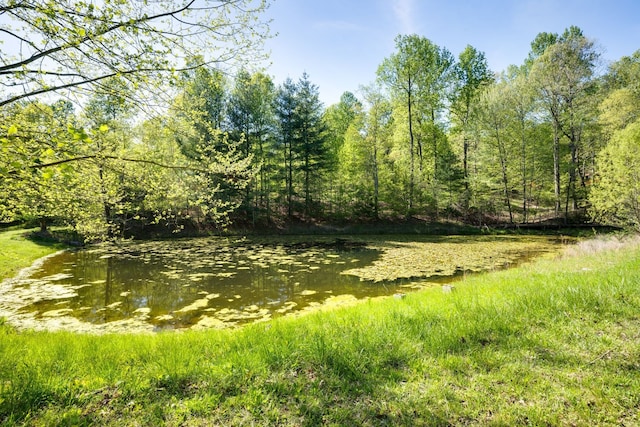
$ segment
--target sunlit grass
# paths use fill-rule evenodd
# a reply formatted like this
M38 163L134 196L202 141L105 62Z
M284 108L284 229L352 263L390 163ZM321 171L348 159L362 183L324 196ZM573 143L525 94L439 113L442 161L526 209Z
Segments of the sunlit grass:
M0 423L15 425L521 425L637 425L640 421L640 346L640 248L633 245L543 261L510 270L466 278L449 294L436 287L398 298L371 301L345 309L314 313L295 319L282 319L233 331L188 332L153 335L115 335L98 336L55 333L16 332L7 326L0 327Z
M17 274L20 269L28 266L37 259L55 252L61 249L62 245L56 243L39 240L28 239L25 237L29 230L19 229L14 229L0 232L0 281L6 278L12 277Z

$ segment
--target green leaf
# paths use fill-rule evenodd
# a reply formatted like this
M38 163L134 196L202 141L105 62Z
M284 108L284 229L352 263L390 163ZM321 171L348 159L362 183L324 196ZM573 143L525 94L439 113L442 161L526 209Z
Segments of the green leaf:
M103 133L105 133L109 130L109 126L105 124L103 124L99 127L99 131Z
M8 129L8 136L11 136L17 134L18 130L17 126L14 124L15 125L11 125Z

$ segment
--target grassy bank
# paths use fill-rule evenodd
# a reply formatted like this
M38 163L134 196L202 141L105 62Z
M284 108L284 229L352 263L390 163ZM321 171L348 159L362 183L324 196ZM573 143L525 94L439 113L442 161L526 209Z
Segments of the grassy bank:
M30 265L37 259L55 252L63 248L62 244L53 241L49 241L42 239L31 239L24 237L31 231L19 228L4 230L0 232L0 281L6 278L13 277L21 269Z
M6 326L0 327L0 423L7 425L401 425L639 425L640 419L640 250L637 244L610 249L591 246L561 260L540 262L512 270L468 278L449 294L435 288L397 298L367 302L349 309L311 314L298 319L283 319L238 330L128 336L122 335L94 336L63 333L18 333Z

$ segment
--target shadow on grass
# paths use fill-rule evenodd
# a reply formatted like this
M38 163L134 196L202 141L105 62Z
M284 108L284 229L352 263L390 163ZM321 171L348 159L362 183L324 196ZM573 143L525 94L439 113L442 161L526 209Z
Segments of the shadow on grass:
M24 235L23 233L24 238L38 245L48 247L59 249L63 249L70 246L75 247L83 246L82 240L78 233L74 231L66 229L60 229L58 230L48 230L44 231L38 230L25 230Z

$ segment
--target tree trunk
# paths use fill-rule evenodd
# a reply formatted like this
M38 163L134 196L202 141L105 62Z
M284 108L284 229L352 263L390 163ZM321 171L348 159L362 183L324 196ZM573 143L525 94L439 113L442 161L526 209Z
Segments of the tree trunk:
M468 163L468 159L469 141L465 131L465 135L463 141L463 165L464 181L465 193L468 194L469 188L469 184Z
M526 144L525 129L524 120L521 116L521 161L522 183L522 189L523 193L522 198L523 219L522 222L527 224L527 192L526 155Z
M407 92L408 108L409 131L410 139L410 179L409 188L408 203L407 218L411 216L413 208L414 180L414 138L412 120L412 97L411 80L409 80L409 88Z
M433 163L434 167L433 178L433 193L435 213L435 219L437 220L439 216L438 189L438 138L436 126L435 111L432 107L431 112L431 116L433 151Z
M104 176L103 165L99 165L99 177L103 208L104 219L107 226L107 233L108 237L112 237L114 232L111 226L111 217L112 219L111 207L108 201L107 190L104 181Z
M578 145L571 141L570 147L571 155L571 162L569 166L569 181L567 185L566 197L565 206L565 222L568 220L569 204L571 197L573 200L573 206L574 210L577 210L577 201L575 188L576 174L577 152L576 146Z
M508 179L506 167L506 162L505 155L501 154L500 158L502 173L505 200L508 208L510 223L513 223L513 215L512 208L510 200L508 184ZM505 150L500 150L503 151Z
M288 194L287 196L288 208L288 215L290 219L293 215L292 204L293 189L292 182L292 157L293 153L291 141L289 141L288 160L288 186L287 190Z
M310 173L309 166L310 166L308 153L306 154L305 155L305 214L309 216L310 198Z
M379 219L379 179L378 172L377 149L377 145L376 147L377 142L374 142L373 161L373 173L374 195L374 216L376 220Z
M560 161L559 138L560 140L557 121L554 120L554 142L553 149L554 171L554 179L555 201L555 215L558 216L560 212L561 185L560 178L560 167L559 163Z
M501 168L504 191L505 201L507 205L510 219L510 223L513 223L513 215L512 208L510 200L509 191L507 169L506 160L506 149L503 144L499 134L499 128L496 123L495 129L496 135L495 135L498 148Z

